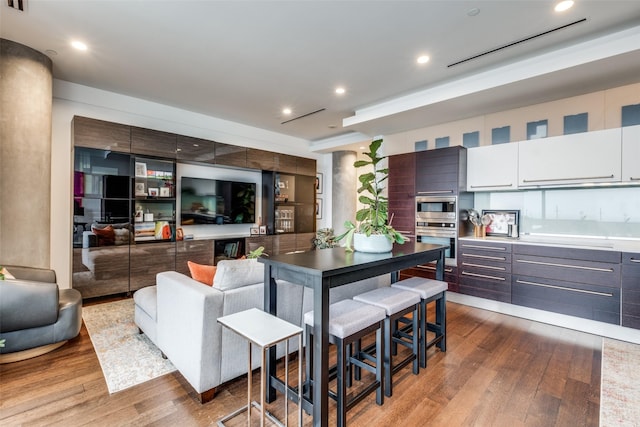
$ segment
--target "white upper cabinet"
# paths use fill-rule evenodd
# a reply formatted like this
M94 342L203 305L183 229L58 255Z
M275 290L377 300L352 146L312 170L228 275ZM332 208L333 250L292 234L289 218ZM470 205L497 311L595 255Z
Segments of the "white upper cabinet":
M622 132L619 128L554 137L519 142L518 155L518 184L520 188L568 186L593 183L620 182L622 171L621 159L622 151Z
M518 185L518 143L505 143L496 145L486 146L471 148L467 150L467 191L499 191L516 190Z
M640 184L640 125L622 128L622 181L631 183Z

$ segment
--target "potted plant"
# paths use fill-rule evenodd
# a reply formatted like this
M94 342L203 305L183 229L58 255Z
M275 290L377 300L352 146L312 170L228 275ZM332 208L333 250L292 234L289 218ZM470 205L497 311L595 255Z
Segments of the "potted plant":
M356 222L346 221L344 225L347 230L334 240L338 241L345 238L346 250L350 252L354 250L362 252L381 253L391 251L393 243L403 244L407 239L391 226L388 216L388 198L382 195L384 188L383 184L388 178L388 168L381 168L379 163L386 158L379 155L378 151L382 145L383 139L376 139L369 144L369 152L364 153L370 160L359 160L354 163L355 169L372 166L374 170L361 174L358 178L360 186L357 190L359 202L364 206L356 212Z

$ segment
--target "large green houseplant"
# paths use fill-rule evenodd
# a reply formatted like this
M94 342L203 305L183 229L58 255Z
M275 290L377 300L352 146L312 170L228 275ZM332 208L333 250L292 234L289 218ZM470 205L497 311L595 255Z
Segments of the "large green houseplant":
M379 152L383 139L376 139L369 144L369 152L363 153L370 160L359 160L353 163L356 169L368 167L372 167L373 170L359 175L360 187L356 190L359 195L358 201L364 206L356 212L356 222L348 221L344 224L346 231L335 239L337 241L345 239L346 251L354 251L354 239L356 251L372 252L387 252L391 250L393 243L403 244L406 240L403 235L394 229L389 222L388 213L388 199L383 195L384 183L388 178L389 168L381 168L381 163L386 157L380 156ZM384 236L387 241L381 240L385 248L375 248L371 250L367 247L359 247L358 242L369 237Z

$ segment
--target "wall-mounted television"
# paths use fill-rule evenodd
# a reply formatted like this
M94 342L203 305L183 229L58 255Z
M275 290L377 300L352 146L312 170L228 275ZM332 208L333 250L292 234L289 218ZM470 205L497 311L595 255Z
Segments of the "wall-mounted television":
M219 225L230 224L255 224L255 204L256 184L252 183L202 178L182 177L180 190L181 198L181 225L204 224L215 224Z

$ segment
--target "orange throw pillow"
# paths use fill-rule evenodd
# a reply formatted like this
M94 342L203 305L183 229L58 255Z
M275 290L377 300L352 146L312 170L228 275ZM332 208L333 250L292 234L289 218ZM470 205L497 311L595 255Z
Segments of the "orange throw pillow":
M215 273L216 273L216 266L204 265L198 264L191 261L187 261L190 272L192 278L197 281L209 286L212 286Z

